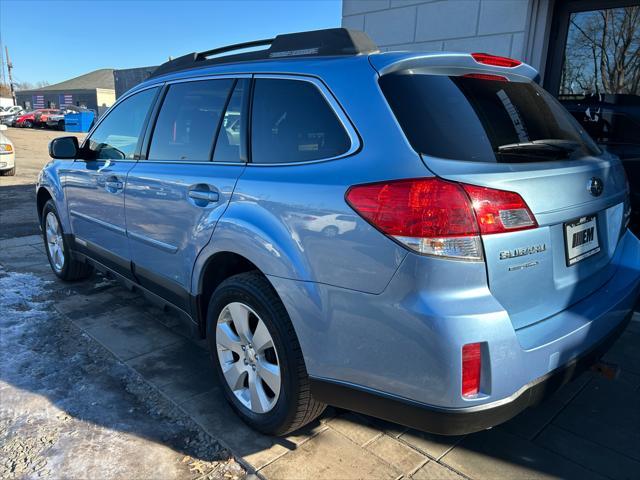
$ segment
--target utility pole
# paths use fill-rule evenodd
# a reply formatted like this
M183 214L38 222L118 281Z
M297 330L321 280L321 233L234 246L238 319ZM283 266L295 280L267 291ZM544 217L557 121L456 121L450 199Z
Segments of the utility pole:
M9 80L9 84L12 97L13 105L16 105L16 97L14 89L14 85L13 81L12 72L13 66L10 60L9 54L8 52L8 48L5 44L5 48L7 67Z

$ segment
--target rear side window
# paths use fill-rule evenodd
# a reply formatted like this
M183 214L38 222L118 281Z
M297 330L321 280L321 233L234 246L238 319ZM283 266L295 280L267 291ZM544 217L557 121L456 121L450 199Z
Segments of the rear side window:
M234 81L233 79L217 79L219 80L196 81L172 84L167 92L158 116L152 138L148 156L148 160L177 161L210 161L216 132L225 105Z
M533 82L513 82L456 76L398 73L383 76L379 82L384 94L413 148L421 154L442 158L470 161L515 163L565 159L600 153L597 147L575 120L557 100Z
M317 87L306 81L283 79L256 79L254 90L251 128L252 136L252 162L263 164L302 162L336 157L347 152L350 146L350 140L340 121Z

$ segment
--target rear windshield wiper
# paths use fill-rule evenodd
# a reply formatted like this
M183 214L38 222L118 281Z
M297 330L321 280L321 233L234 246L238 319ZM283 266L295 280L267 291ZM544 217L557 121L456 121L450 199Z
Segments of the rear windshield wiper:
M519 143L507 144L499 146L496 153L507 154L539 155L543 156L551 154L553 156L565 157L581 146L578 142L566 140L554 139L543 139Z

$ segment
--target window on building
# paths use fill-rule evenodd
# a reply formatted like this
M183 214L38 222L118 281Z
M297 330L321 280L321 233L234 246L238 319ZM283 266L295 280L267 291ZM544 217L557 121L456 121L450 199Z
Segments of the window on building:
M231 89L234 83L233 79L210 80L177 83L170 86L162 105L152 137L148 158L150 160L175 161L209 161L211 157L215 135L223 110Z
M251 127L252 137L252 162L265 164L301 162L335 157L348 151L350 143L347 133L332 109L316 86L306 81L283 79L259 79L255 81Z

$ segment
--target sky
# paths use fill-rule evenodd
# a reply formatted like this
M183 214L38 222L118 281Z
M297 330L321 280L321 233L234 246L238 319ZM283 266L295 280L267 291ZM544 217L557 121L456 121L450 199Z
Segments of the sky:
M14 66L14 81L29 82L47 81L52 84L101 68L129 68L162 64L170 56L176 57L190 52L207 50L230 44L272 37L280 33L336 27L340 26L342 0L209 0L191 1L169 0L72 0L62 1L0 0L0 33L4 60L4 45L8 46L10 58Z

